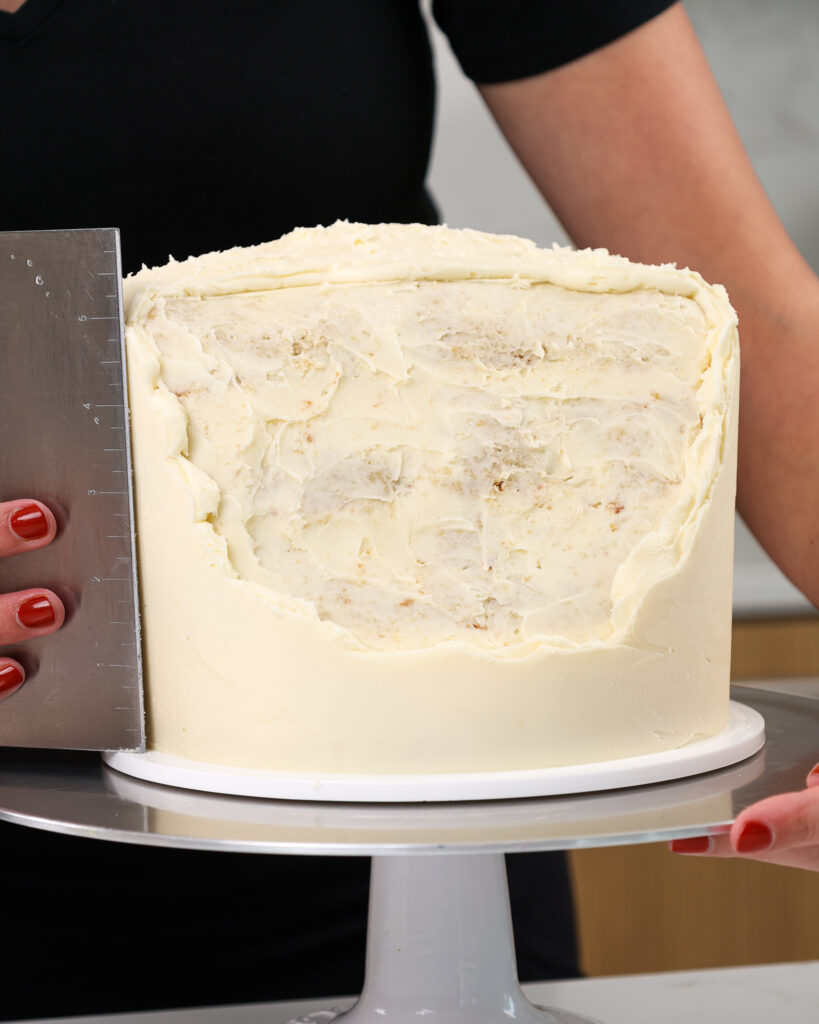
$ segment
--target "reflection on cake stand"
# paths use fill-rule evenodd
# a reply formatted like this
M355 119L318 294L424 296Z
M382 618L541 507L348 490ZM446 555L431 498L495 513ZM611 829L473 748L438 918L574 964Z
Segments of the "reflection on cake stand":
M16 752L0 752L0 818L79 835L155 845L254 852L373 856L366 982L360 1000L345 1015L345 1024L375 1024L387 1018L398 1024L433 1014L441 1024L496 1024L509 1018L531 1024L582 1024L589 1019L564 1011L539 1009L527 1001L517 981L503 852L637 843L727 831L739 810L773 793L800 787L815 758L819 719L819 703L789 695L745 689L732 717L733 754L677 782L667 764L655 784L645 778L599 784L629 787L571 795L564 778L558 796L536 797L531 789L492 800L449 796L450 802L392 803L329 801L325 792L316 800L289 800L231 796L159 785L119 773L84 755L59 753L39 752L36 765ZM690 770L692 745L678 753L681 775ZM765 719L766 745L762 751L762 723ZM577 772L589 782L588 766Z

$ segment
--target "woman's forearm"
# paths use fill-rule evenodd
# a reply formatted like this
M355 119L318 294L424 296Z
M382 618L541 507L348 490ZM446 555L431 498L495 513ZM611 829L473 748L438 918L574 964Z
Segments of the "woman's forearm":
M629 35L571 64L534 78L482 88L483 96L513 147L577 246L602 246L635 260L689 265L710 281L724 284L739 315L742 363L738 508L768 553L811 600L819 605L819 280L793 245L755 174L684 11L678 4Z

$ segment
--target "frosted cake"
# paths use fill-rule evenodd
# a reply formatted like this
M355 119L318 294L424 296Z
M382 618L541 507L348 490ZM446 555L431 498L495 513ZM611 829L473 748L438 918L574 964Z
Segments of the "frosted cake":
M471 772L574 764L666 750L715 734L727 724L738 377L737 321L723 290L688 270L638 265L600 250L540 249L524 239L437 227L343 224L296 231L275 242L145 269L126 282L126 312L150 745L155 750L201 761L256 769L362 773Z

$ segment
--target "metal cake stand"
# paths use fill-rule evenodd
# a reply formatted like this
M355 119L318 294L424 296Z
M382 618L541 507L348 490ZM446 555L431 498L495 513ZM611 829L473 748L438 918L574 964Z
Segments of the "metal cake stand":
M27 826L104 840L198 849L308 855L373 856L365 988L358 1002L345 1016L345 1024L374 1024L385 1019L402 1024L433 1013L439 1024L495 1024L509 1018L529 1024L588 1024L590 1019L563 1011L534 1007L522 994L517 978L503 853L631 844L726 832L739 811L768 795L803 788L805 776L819 757L819 701L780 690L740 687L732 695L765 718L765 748L734 765L684 779L580 795L465 802L368 804L305 802L219 795L175 788L131 778L103 764L95 753L0 750L0 818Z

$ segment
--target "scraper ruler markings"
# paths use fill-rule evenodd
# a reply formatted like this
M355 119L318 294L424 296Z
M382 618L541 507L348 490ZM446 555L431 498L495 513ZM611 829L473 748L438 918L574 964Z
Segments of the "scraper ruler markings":
M117 229L0 233L0 499L37 498L53 508L61 526L56 541L44 549L0 560L0 593L42 586L53 590L62 598L68 611L66 625L56 634L0 650L18 659L27 669L27 683L0 705L0 745L84 749L144 749L144 733L130 449L124 357L119 236Z

